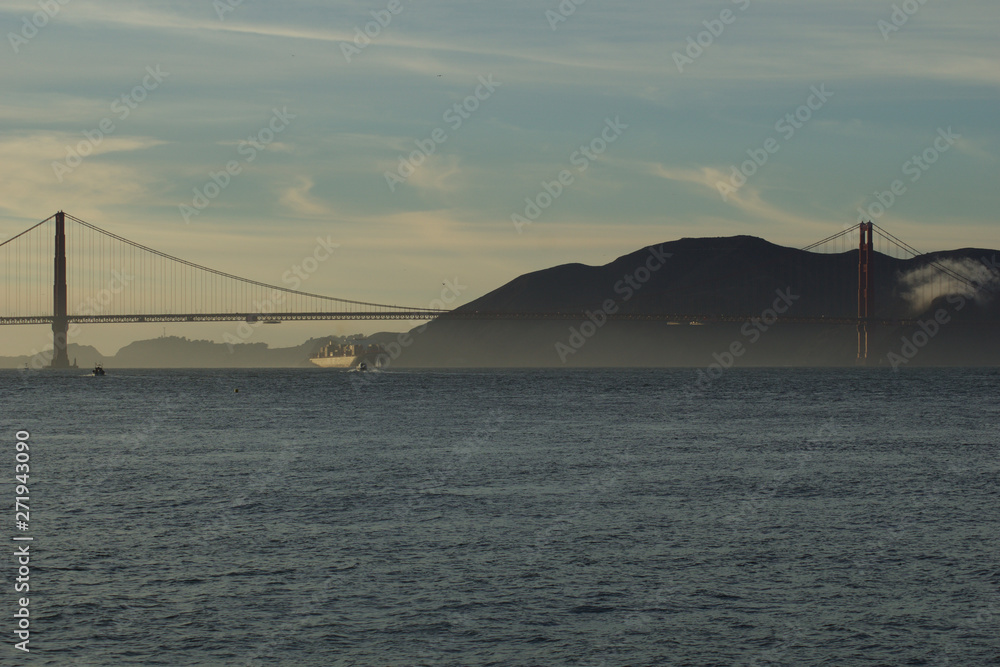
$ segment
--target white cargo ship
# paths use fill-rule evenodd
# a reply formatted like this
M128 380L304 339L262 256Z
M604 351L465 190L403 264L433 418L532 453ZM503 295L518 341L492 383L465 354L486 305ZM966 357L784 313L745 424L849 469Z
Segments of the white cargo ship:
M374 367L378 365L379 357L384 351L381 345L370 345L343 343L337 343L331 340L319 349L318 353L310 358L311 363L324 368L341 368L346 369L355 367L362 363Z

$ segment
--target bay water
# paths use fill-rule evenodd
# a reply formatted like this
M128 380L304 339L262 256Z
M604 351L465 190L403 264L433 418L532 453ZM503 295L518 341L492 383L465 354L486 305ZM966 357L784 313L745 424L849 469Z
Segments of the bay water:
M347 372L316 370L115 370L100 378L71 372L0 372L2 499L10 553L16 536L31 535L30 654L15 650L16 560L4 559L2 665L1000 665L1000 371L993 369L850 369L732 369L696 393L694 370L491 370ZM29 431L31 530L19 533L14 524L15 434Z

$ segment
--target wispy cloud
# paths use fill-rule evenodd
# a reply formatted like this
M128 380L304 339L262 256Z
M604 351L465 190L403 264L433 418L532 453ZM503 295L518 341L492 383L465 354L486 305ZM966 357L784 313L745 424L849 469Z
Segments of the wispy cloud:
M307 218L330 218L333 214L332 208L312 194L315 184L311 177L305 176L299 176L294 184L286 187L280 195L280 203L287 208L292 215Z
M734 208L739 213L760 221L800 228L811 228L817 226L820 220L796 214L790 210L765 200L759 188L747 184L733 192L728 194L726 203ZM667 180L691 186L700 194L720 198L719 183L729 183L729 177L724 171L711 167L693 168L671 168L658 164L652 164L649 168L654 175Z

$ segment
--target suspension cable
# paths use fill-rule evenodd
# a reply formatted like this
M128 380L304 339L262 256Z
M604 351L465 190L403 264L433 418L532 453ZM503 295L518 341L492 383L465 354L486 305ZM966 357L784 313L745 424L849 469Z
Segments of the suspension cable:
M66 217L84 226L128 245L134 249L139 249L198 270L247 284L300 296L353 305L402 310L418 310L428 312L450 312L444 309L416 308L343 299L294 290L249 279L206 267L162 252L135 242L93 225L66 213Z
M972 281L932 259L926 259L927 263L943 273L974 289L978 288ZM873 226L883 235L901 248L909 252L915 257L925 257L925 254L920 252L908 244L899 239L879 226L873 223Z

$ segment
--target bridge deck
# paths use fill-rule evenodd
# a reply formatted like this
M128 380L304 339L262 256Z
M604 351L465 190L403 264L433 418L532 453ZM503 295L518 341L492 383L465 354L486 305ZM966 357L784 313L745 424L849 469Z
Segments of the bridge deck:
M271 314L251 313L167 314L132 315L67 315L67 322L73 324L128 324L143 323L244 321L252 323L278 323L288 321L323 321L328 320L367 321L371 320L424 321L440 318L452 320L565 321L585 321L589 319L585 312L448 312L415 310L390 312L315 312ZM697 325L713 323L739 323L759 319L761 315L715 315L666 313L658 314L617 314L607 316L609 321L658 322L681 325ZM863 321L855 317L801 317L779 316L777 322L792 324L856 325ZM0 325L33 325L52 324L54 317L49 316L0 317ZM887 326L904 326L919 324L917 319L872 319L864 320L871 324Z

